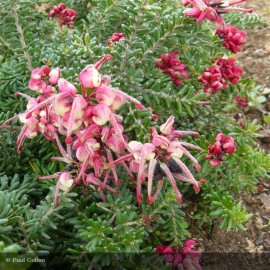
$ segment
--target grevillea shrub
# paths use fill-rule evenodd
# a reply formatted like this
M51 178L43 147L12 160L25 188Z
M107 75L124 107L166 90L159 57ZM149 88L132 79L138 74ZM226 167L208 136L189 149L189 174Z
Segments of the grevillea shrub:
M258 177L265 177L270 164L270 158L253 145L259 125L244 118L244 113L252 103L256 87L252 78L245 78L233 54L243 49L246 28L265 23L261 17L234 5L246 1L227 1L225 6L222 2L200 0L180 1L110 0L90 1L80 0L59 2L9 1L1 3L0 110L1 129L0 222L0 251L6 253L9 249L16 256L44 256L45 261L34 261L33 267L52 269L59 266L71 269L152 269L201 269L204 246L196 232L190 230L190 221L200 231L204 225L210 232L214 221L227 231L243 229L250 216L241 202L241 193L254 191ZM197 211L190 216L190 212L195 203ZM20 267L26 270L30 263Z

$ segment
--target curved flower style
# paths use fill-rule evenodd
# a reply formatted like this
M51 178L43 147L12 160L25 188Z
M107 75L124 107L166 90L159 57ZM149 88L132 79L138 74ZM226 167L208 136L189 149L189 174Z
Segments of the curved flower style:
M184 15L188 16L189 17L197 18L197 23L201 23L204 19L207 19L213 22L215 22L221 25L223 25L224 21L222 16L221 15L221 14L235 11L238 12L246 12L250 13L253 11L250 9L236 8L231 6L233 6L239 4L243 2L246 2L246 0L231 1L231 0L227 1L217 0L182 0L182 4L185 6L191 4L192 4L192 8L188 9L184 11Z
M191 183L195 191L199 192L200 189L199 184L195 179L185 164L181 161L181 157L185 155L193 162L196 169L200 169L200 166L197 161L186 148L198 150L202 149L192 144L181 141L183 135L190 134L199 137L198 133L190 131L182 131L174 130L173 125L174 121L174 117L170 116L166 123L160 126L160 136L154 127L151 128L152 139L151 143L142 144L141 142L131 141L128 145L129 154L113 161L112 165L115 165L126 160L130 162L130 171L137 173L137 199L138 203L142 203L142 197L141 186L143 181L148 177L148 201L150 205L155 201L162 188L164 177L167 177L174 189L178 202L182 203L182 196L176 184L175 178L182 181ZM157 190L154 196L152 196L152 191L153 181L159 181Z

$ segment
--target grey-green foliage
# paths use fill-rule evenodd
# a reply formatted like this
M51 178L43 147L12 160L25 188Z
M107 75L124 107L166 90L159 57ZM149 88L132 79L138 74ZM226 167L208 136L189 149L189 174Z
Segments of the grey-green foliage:
M165 242L179 246L188 235L187 224L184 218L184 213L175 201L175 197L171 191L164 191L152 206L143 206L141 210L135 204L135 199L132 193L128 189L124 188L127 185L121 185L121 193L117 196L110 194L107 195L107 202L103 202L93 201L92 194L86 198L80 200L79 207L79 214L66 221L74 226L76 233L76 242L68 251L74 260L74 267L78 267L84 265L89 265L96 269L103 269L103 267L116 266L122 265L126 269L133 269L131 267L149 267L148 262L154 264L154 259L158 259L153 254L154 252L153 247ZM159 264L161 260L156 260ZM171 222L173 219L173 227Z
M0 123L25 110L26 100L12 95L19 91L35 96L27 87L30 76L30 70L44 65L61 68L61 76L78 86L78 74L86 65L94 63L106 54L111 54L115 60L104 63L99 73L110 75L112 80L111 84L141 101L146 106L151 106L159 118L158 123L153 122L149 110L140 111L132 104L125 104L119 113L125 116L123 122L130 140L149 141L149 126L163 123L171 113L176 116L176 128L198 131L202 135L202 139L183 138L202 147L203 151L197 155L202 167L201 172L195 172L187 158L183 159L197 179L204 178L208 181L202 187L202 192L195 197L200 201L199 210L195 217L209 223L218 218L225 229L243 229L243 224L249 216L235 194L242 190L251 191L258 177L265 177L269 168L270 158L253 147L257 125L246 120L244 130L237 126L231 114L237 112L235 105L231 100L239 93L246 95L255 86L251 79L242 79L238 86L231 86L215 96L210 96L202 92L202 85L196 80L206 66L212 65L211 61L228 53L214 34L214 26L210 23L196 24L194 19L183 17L183 8L178 0L163 1L127 0L88 0L63 1L68 7L76 10L78 15L74 28L60 31L55 20L50 19L42 4L55 5L58 1L9 0L1 3L0 34L1 51L0 62ZM40 254L48 254L47 267L63 266L84 269L90 266L94 269L110 269L110 267L130 269L131 261L139 269L145 269L155 265L157 270L164 266L162 259L152 258L154 247L160 244L180 246L189 235L185 213L188 209L181 208L176 202L170 184L165 181L163 190L154 204L138 206L135 201L135 186L124 173L119 197L106 192L107 202L102 202L98 193L90 188L86 199L82 195L82 190L78 187L71 193L61 196L59 207L55 205L53 200L55 180L38 183L35 175L24 175L31 170L38 175L47 175L60 170L63 166L49 161L50 157L58 155L54 144L40 137L24 143L21 156L17 156L14 143L21 124L14 122L9 129L2 129L0 135L1 161L0 168L2 175L12 176L17 173L16 177L1 176L0 217L0 237L6 245L18 244L20 251L30 251ZM178 50L182 61L187 66L190 77L182 87L177 87L154 65L160 54ZM206 141L214 142L214 137L219 132L236 137L237 152L226 159L219 169L210 168L209 161L204 158L207 151ZM228 19L242 27L261 22L261 18L251 15L240 18L236 15L228 15ZM114 45L106 46L105 42L115 32L124 32L127 38ZM185 202L194 202L194 193L189 186L177 183L183 193ZM119 254L135 250L135 255ZM143 183L143 192L146 196L146 187ZM116 253L104 255L108 251ZM141 256L144 251L146 256Z
M56 206L53 199L53 193L48 193L45 199L40 201L40 197L44 191L34 175L26 175L22 180L17 175L12 178L2 176L0 179L1 186L0 187L0 222L1 240L8 244L16 243L20 246L20 250L41 254L45 254L52 250L57 240L57 230L61 229L61 225L58 229L58 224L62 223L75 205L74 201L71 198L77 195L71 193L61 198L61 206Z
M224 192L221 188L215 187L216 191L213 190L214 185L213 184L211 190L207 188L204 192L205 194L204 198L203 198L205 205L209 204L209 209L207 209L209 213L212 218L221 218L220 227L228 231L232 230L236 231L241 230L245 230L243 223L247 222L252 215L253 214L248 214L245 208L240 201L236 204L229 191ZM201 215L199 213L195 218L201 219Z
M54 22L50 21L47 14L40 8L36 5L40 6L41 2L26 0L28 1L11 0L9 1L2 1L0 4L1 13L0 26L1 30L0 39L1 52L0 67L0 120L1 124L12 116L25 111L26 101L24 98L14 96L15 92L22 92L30 95L34 95L32 91L28 89L28 84L31 69L39 67L46 64L46 59L40 58L42 48L47 43L51 43L53 39L53 28ZM19 134L19 121L15 120L11 128L1 129L0 137L1 151L4 154L0 156L1 171L9 175L17 173L22 175L28 171L44 174L48 172L53 173L48 169L44 171L39 167L45 167L43 161L44 156L40 155L38 147L33 147L33 144L27 142L22 146L28 149L20 156L16 156L16 145L14 145L14 137ZM52 143L47 143L45 147L43 140L42 148L46 150L51 149L49 156L57 155ZM39 144L38 139L34 144ZM48 155L45 162L48 163ZM36 161L42 161L42 165ZM11 137L13 142L11 146L11 144Z

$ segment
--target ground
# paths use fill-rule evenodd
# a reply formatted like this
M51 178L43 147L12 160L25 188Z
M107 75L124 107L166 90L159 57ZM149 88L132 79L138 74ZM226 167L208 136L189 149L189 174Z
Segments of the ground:
M208 270L243 269L257 270L270 269L270 179L259 179L258 189L255 194L243 194L243 202L247 209L253 216L248 223L245 224L247 230L243 232L226 232L220 228L218 223L214 225L211 234L204 235L198 235L198 241L202 243L206 252L217 252L221 253L220 257L215 254L209 261L215 261L214 265L203 268ZM256 78L256 83L270 89L270 11L269 0L251 0L247 2L246 7L250 7L257 13L265 16L269 25L265 28L259 28L247 30L247 42L241 53L237 54L237 60L239 65L244 71L244 76L248 77L252 76ZM246 116L252 119L257 119L258 123L263 126L259 132L265 137L258 140L258 144L268 153L270 152L270 125L265 124L263 120L263 115L270 115L270 102L268 97L267 102L263 103L261 108L254 107L247 111ZM224 261L227 259L221 256L225 252L231 255L239 252L244 253L238 258L230 259L237 263L238 261L238 268L235 264L228 268L228 264ZM254 258L261 252L269 251L268 258ZM244 265L244 259L249 262ZM247 253L253 253L252 256Z

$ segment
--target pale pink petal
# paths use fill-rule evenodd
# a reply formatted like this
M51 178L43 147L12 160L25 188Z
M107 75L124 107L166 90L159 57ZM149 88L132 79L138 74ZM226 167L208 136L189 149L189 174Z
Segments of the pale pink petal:
M97 70L93 65L88 65L87 67L82 70L79 76L79 79L81 83L84 87L91 88L95 88L100 86L101 82L101 76Z
M49 83L52 84L57 84L60 77L60 69L58 68L54 68L56 69L51 70L49 74Z
M101 126L107 123L110 119L110 111L108 107L104 104L96 104L98 105L94 105L92 109L93 116L92 118L94 122L95 123L100 126Z
M60 90L60 92L63 92L68 93L72 96L75 96L77 94L77 90L75 86L74 86L66 80L62 78L61 77L58 81L58 86Z

